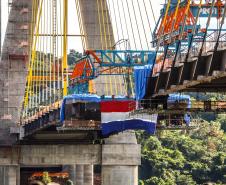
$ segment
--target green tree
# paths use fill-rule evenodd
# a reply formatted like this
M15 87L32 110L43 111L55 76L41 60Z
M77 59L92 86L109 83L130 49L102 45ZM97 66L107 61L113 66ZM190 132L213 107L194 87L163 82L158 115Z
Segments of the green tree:
M225 165L226 143L226 135L221 129L219 121L215 120L210 122L204 121L200 123L200 127L190 132L186 135L179 131L164 132L160 138L154 137L153 136L149 137L143 132L138 132L137 137L142 146L142 164L140 168L140 178L142 185L169 184L186 185L200 184L210 182L214 182L220 184L226 183L225 180L226 163Z
M80 53L72 49L71 51L70 49L70 53L68 55L68 65L73 67L76 61L77 61L83 57L82 53Z
M43 174L42 181L46 184L53 182L52 181L51 177L50 177L48 172L43 172Z

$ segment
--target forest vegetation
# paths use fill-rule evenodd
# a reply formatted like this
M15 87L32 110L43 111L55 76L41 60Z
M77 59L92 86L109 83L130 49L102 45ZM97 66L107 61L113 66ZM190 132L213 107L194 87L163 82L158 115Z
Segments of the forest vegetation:
M200 113L195 115L201 119L196 129L187 131L160 131L154 136L150 136L143 132L137 132L138 141L142 147L142 164L139 170L140 177L139 178L139 185L178 185L213 184L226 184L226 114ZM218 95L210 95L202 95L204 99L215 100L225 98Z

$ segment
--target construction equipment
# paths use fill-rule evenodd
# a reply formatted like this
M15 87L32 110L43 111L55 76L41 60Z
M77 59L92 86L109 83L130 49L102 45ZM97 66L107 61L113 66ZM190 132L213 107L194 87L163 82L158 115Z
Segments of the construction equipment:
M49 182L61 185L68 185L70 183L69 174L65 172L56 173L40 172L35 172L37 173L33 173L29 179L29 185L47 185L45 181L45 178L46 174L48 176L48 180L46 180L46 181L50 181Z

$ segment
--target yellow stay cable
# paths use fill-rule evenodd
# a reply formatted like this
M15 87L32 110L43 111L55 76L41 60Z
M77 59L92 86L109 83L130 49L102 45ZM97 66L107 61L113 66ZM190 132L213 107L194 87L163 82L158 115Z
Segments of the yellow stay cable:
M30 109L31 107L32 112L31 110L31 116L35 114L36 113L37 101L37 97L36 93L37 89L37 81L33 80L33 76L36 76L37 71L36 66L37 68L37 62L38 58L37 51L36 52L36 56L33 63L32 70L33 71L32 75L31 79L32 77L32 90L30 91L30 95L32 99L32 103ZM37 41L36 47L38 47L39 43L39 38L38 36Z
M28 102L30 88L32 77L32 70L31 66L33 66L34 61L36 57L36 51L37 37L39 34L39 27L40 19L42 12L42 8L43 0L41 0L41 4L39 10L37 25L37 27L35 33L35 38L34 43L32 49L31 65L28 70L29 75L28 73L27 83L28 89L26 92L24 104L24 106L27 106Z
M61 60L61 74L62 88L62 99L64 95L63 94L64 79L64 75L63 70L64 72L63 60ZM61 49L61 55L63 59L63 37L61 36L60 42L61 46L60 45ZM63 32L63 19L60 19L60 33L62 36ZM62 1L60 0L60 17L64 18L63 17L63 13L62 8L63 10L62 5Z
M33 77L34 75L36 79L36 76L39 76L39 70L40 54L40 45L41 43L40 38L41 38L39 35L38 39L37 44L36 48L37 46L37 51L35 63L34 72ZM39 81L34 79L35 81L35 89L34 94L35 98L35 102L34 115L37 112L38 102L39 101L38 98ZM41 28L41 22L40 24L40 30Z
M98 16L99 23L100 35L101 41L101 45L102 51L104 49L103 46L103 41L102 34L103 36L102 31L101 20L100 13L100 9L99 0L96 0L97 4ZM106 76L105 79L105 90L107 94L108 92L108 88L106 82Z
M35 16L34 16L36 8L36 0L33 2L32 3L32 15L31 19L30 34L31 32L30 37L30 45L31 43L29 50L30 48L30 52L32 50L33 34L34 27L35 23L34 25L35 19L34 21ZM25 100L26 93L28 90L28 86L26 86L25 94L24 98L23 107L22 119L26 118L28 115L27 116L28 112L28 108L30 105L30 103L31 101L28 102L29 104L28 103L25 107L25 102L24 104ZM30 64L31 65L29 61L28 68L30 68Z
M105 7L104 6L105 10L106 16L106 21L108 33L108 35L109 47L113 46L112 45L112 39L110 30L110 26L109 23L110 23L108 10L107 1L107 0L104 1Z
M29 117L31 114L31 112L28 112L29 109L31 109L34 103L34 99L32 92L34 88L33 86L33 82L31 82L29 86L28 84L25 92L25 98L26 96L28 93L27 102L26 106L24 105L25 108L27 106L27 112ZM36 24L36 17L38 10L38 5L37 1L35 1L33 7L33 15L32 19L31 36L31 41L30 52L32 52L33 41L34 31ZM30 61L29 64L28 70L32 70L33 66L33 65ZM25 100L24 98L24 103L25 101ZM28 76L27 77L28 79Z
M45 50L46 52L45 45L46 47L45 41L45 37L43 37L42 40L43 44L42 42L43 47L42 45L43 48L42 53L42 77L43 75L42 82L42 101L44 104L45 100L45 91L44 89L46 88L47 84L46 82L45 84L46 80L46 71L45 73L46 66L45 68L46 63L46 59L45 54L46 54ZM46 24L45 26L46 22L46 4L44 4L44 5L43 22L42 20L43 24L43 31L42 29L43 34L45 34Z
M122 87L123 83L122 83L119 85L120 87L120 91L122 96L123 94L123 88ZM120 73L120 69L118 68L117 67L118 74L121 74L123 73ZM119 81L121 80L119 76L118 80L119 78ZM123 79L122 81L120 82L123 82Z
M131 90L132 94L133 97L134 95L134 84L132 78L131 74L132 76L131 72L132 68L127 69L129 70L128 75L129 75L130 83Z
M67 87L68 89L68 71L67 54L67 50L68 48L67 43L68 39L67 41L68 25L68 0L64 0L64 17L63 15L64 19L63 26L64 27L63 32L63 69L64 77L63 81L64 79L63 88L63 96L66 96L68 92Z
M104 9L103 3L102 1L104 1L105 5L105 9L107 7L106 2L107 4L106 0L99 0L101 1L102 19L102 22L104 30L105 47L106 51L107 50L111 47L111 43L108 43L107 35L106 30L105 20ZM111 88L107 88L111 90L110 91L111 95L113 95L112 82L111 75L107 76L105 76L106 85L108 86L109 85L110 87ZM107 17L107 25L108 23L108 15ZM109 24L108 26L108 32L109 30ZM109 78L109 82L110 84L108 84L108 80ZM107 12L107 8L105 11ZM110 34L111 33L107 34L110 35ZM110 70L111 72L111 69ZM107 71L106 72L107 74Z
M105 49L108 49L108 45L106 32L105 21L104 11L103 6L103 2L101 2L106 0L100 0L101 8L102 18L102 22L104 33L105 47Z
M122 72L123 76L124 80L123 78L125 89L125 94L129 93L128 92L128 85L126 77L127 76L123 74L127 72L125 67L124 69L123 67Z
M111 23L111 20L107 19L109 18L109 14L107 10L108 10L107 1L108 0L106 0L105 5L106 18L108 31L109 46L111 49L112 43L112 37L110 29L110 27L109 23ZM117 95L118 95L118 88L117 84L116 77L117 76L113 75L114 80L115 88L114 88L116 93L114 94ZM112 83L110 80L111 85L110 83L111 87L111 92L112 90ZM109 56L112 57L112 56L113 55Z
M40 109L41 99L41 89L42 81L41 83L42 78L42 74L41 69L42 71L41 67L43 62L42 61L42 48L43 36L38 39L40 39L39 54L38 67L37 71L38 69L38 76L37 74L38 78L38 102L39 106L38 107L38 111L42 110ZM43 31L43 17L42 15L41 23L40 24L40 28L42 34Z
M60 64L59 48L59 34L58 25L59 27L58 23L59 25L58 20L58 15L56 18L56 40L57 38L56 43L56 52L57 68L57 100L59 103L60 97L60 67L59 62ZM57 9L56 10L58 14L58 7L57 5ZM57 3L58 4L58 0Z
M102 31L101 22L100 13L99 0L96 0L97 2L98 18L99 22L100 35L101 39L101 45L102 51L104 49L103 46Z
M108 15L105 15L104 14L104 10L106 13L107 14L107 0L100 0L101 2L102 18L102 22L104 30L105 46L106 46L105 49L108 50L111 46L111 40L108 38L107 40L106 24L104 24L107 23L108 27L107 32L108 30L108 34L110 37L110 31L108 23ZM106 82L108 78L109 79L110 85L110 91L111 95L113 95L112 80L110 74L107 78L105 75ZM105 21L105 16L106 16L106 22ZM105 84L108 85L108 82ZM103 7L103 3L105 4ZM105 7L105 10L104 9Z
M50 3L48 8L49 12L48 10L49 16L49 23L48 23L50 35L49 39L50 37L49 48L50 52L49 59L49 99L48 97L49 101L49 105L51 105L52 101L52 63L53 65L52 60L53 60L52 53L53 53L52 48L53 50L52 45L53 41L52 32L53 31L52 28L52 23L51 25L52 21L52 1L49 1Z
M52 36L53 34L52 39L52 50L53 60L52 67L53 65L52 69L53 79L52 77L53 81L53 102L50 103L55 103L56 101L56 73L57 75L56 70L56 38L57 40L56 36L56 32L57 16L57 9L56 11L57 5L57 0L52 0Z
M50 37L47 37L46 40L46 52L45 50L46 56L46 98L45 102L46 100L45 104L47 107L49 98L49 91L48 93L49 88L48 87L50 83L49 78L48 80L49 76L49 54L48 56L49 50L49 45L48 45L50 41ZM46 33L49 33L49 28L48 26L49 22L48 24L49 16L49 5L50 1L47 1L46 8Z
M83 49L87 49L86 40L87 42L86 38L87 40L84 30L82 17L81 14L80 4L79 0L75 0L75 1L77 12L79 24L80 32L82 35L85 35L83 38L82 36L82 41Z

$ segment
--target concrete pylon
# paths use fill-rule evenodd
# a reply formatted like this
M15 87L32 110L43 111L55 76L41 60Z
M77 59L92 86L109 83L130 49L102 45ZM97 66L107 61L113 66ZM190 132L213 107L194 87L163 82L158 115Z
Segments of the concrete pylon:
M0 62L0 127L0 146L4 145L8 146L15 142L16 136L10 135L10 131L9 127L14 127L19 121L25 90L27 71L28 61L30 50L30 36L32 13L32 3L35 1L27 0L13 0L11 6L10 12L2 50L2 54Z
M114 38L112 25L106 0L79 0L79 4L80 8L82 23L84 31L86 44L86 49L111 49L115 42Z
M0 120L10 119L11 121L15 123L19 122L20 114L24 96L25 90L27 71L30 55L30 45L31 41L30 36L31 35L30 31L32 19L32 0L13 0L11 10L9 16L4 43L2 49L2 57L0 63ZM111 21L107 6L107 1L105 0L98 1L94 0L78 0L81 14L81 19L85 36L86 49L110 49L115 43ZM104 34L104 29L105 31L105 37ZM111 43L108 41L111 40Z
M135 133L130 131L128 132L121 133L117 135L114 135L105 140L105 145L103 145L102 158L102 185L138 185L138 165L140 165L140 147L137 143L135 135Z
M9 17L6 32L2 49L2 56L0 62L0 124L0 130L5 128L6 132L3 134L8 136L4 139L0 134L0 143L6 143L10 145L9 141L11 142L9 138L9 127L13 127L20 121L20 117L25 91L27 73L31 50L30 52L31 41L30 34L32 23L32 3L35 1L27 0L12 0L12 2ZM99 7L96 0L78 0L81 14L81 17L84 33L86 37L86 41L87 49L109 49L111 45L115 44L113 33L112 25L107 6L107 1L103 0L99 1ZM106 39L103 38L103 30L106 30ZM101 17L98 17L98 10L99 12ZM112 43L108 43L110 39ZM99 23L101 18L101 24Z
M28 60L30 51L30 31L32 15L32 0L13 0L12 3L7 26L6 32L2 49L2 55L0 63L0 120L10 120L15 123L19 121L20 113L24 95L26 80Z

